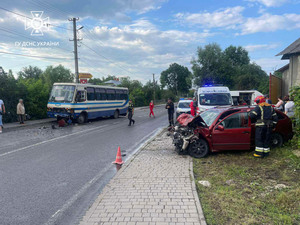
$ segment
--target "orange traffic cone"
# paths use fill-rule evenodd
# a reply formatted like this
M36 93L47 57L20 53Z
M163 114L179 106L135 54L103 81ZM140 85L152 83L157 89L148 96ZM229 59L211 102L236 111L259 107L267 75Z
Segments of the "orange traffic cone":
M116 160L112 163L119 164L120 165L124 163L122 160L121 150L119 146L118 149L116 157Z

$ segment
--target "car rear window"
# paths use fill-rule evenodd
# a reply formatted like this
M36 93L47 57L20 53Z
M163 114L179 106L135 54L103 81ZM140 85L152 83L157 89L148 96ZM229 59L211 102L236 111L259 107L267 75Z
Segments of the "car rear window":
M178 107L179 108L189 108L190 102L179 102Z

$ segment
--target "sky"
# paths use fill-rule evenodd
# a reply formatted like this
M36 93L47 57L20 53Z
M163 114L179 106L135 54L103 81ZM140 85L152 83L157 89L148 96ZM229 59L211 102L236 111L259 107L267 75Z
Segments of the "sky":
M157 80L162 71L167 69L171 63L176 63L186 66L191 69L191 59L196 56L198 47L203 47L210 43L218 43L223 50L230 45L241 46L248 50L251 61L261 66L264 71L271 73L288 63L279 56L274 56L300 37L300 0L134 0L6 0L0 0L0 64L7 72L10 68L15 74L28 65L37 66L43 69L50 65L56 66L60 64L74 71L73 39L73 25L69 19L74 17L79 18L77 24L78 34L80 40L78 44L79 72L90 73L96 78L111 75L122 77L128 76L132 79L138 80L144 83L151 79L153 72ZM45 26L40 26L40 21L51 25ZM32 31L36 31L39 36L33 35Z

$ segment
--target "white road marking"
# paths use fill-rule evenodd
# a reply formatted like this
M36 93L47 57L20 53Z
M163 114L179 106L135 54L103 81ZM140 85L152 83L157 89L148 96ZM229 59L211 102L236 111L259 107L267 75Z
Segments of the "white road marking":
M111 165L109 165L102 171L89 181L74 195L57 211L56 211L44 225L51 225L56 224L57 219L62 215L64 211L65 211L80 197L86 192L88 188L89 188L98 180L109 170ZM130 154L124 161L126 161L130 159L132 155L133 155L142 147L143 147L146 142L146 140L151 138L155 136L159 132L161 131L161 128L157 128L152 132L141 140L143 142L137 144L131 148L129 149L135 149L135 151Z
M47 140L27 146L11 151L1 154L0 153L0 157L1 157L24 150L34 147L50 142L57 140L62 139L66 137L67 137L79 134L84 133L106 127L107 125L102 125L104 126L95 127L97 128L92 128L77 132L62 136L57 137L49 140Z

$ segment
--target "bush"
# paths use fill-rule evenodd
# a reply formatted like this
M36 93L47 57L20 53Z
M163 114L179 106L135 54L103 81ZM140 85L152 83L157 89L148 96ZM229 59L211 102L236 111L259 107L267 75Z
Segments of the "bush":
M295 108L295 119L294 117L295 123L294 132L294 137L292 141L293 145L298 148L300 148L300 86L294 86L291 91L290 93L293 98L294 98Z

